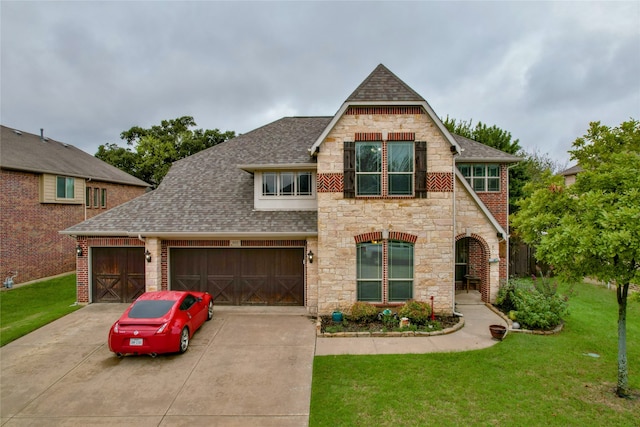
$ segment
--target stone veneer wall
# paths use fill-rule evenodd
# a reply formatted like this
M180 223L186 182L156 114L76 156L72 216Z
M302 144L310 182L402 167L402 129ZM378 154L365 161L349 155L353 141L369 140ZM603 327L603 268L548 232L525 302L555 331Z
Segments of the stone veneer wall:
M389 198L345 199L337 186L331 186L318 194L317 308L320 314L328 313L338 307L346 309L356 301L356 246L355 237L365 233L376 233L385 230L417 236L414 248L414 299L426 301L433 295L436 312L449 313L453 311L454 278L453 193L450 185L444 185L442 191L430 191L426 199L404 198ZM345 114L323 141L318 156L318 174L338 181L343 173L343 144L344 140L353 141L356 133L370 133L380 132L383 136L393 132L414 133L416 141L427 141L427 171L435 181L450 180L454 165L449 143L428 116L421 110L412 110L410 114Z

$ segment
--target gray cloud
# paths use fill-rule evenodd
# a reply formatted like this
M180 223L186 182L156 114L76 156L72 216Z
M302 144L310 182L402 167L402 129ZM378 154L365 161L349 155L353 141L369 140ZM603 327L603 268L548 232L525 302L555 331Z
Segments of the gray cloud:
M352 91L381 62L428 100L438 115L495 124L509 131L528 150L538 149L564 160L573 140L585 132L590 121L601 120L610 126L640 115L640 3L468 2L1 2L1 98L2 124L37 134L42 126L50 137L71 143L93 154L101 143L120 142L119 133L135 125L150 126L163 119L192 115L200 127L246 132L285 115L333 115Z

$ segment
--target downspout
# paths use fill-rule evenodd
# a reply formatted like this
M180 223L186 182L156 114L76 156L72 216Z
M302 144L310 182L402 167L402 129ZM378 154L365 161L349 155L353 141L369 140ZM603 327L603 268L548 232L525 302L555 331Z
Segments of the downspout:
M456 311L456 300L455 277L455 268L456 246L456 182L456 172L455 156L459 154L457 150L453 152L453 169L452 173L453 177L453 224L452 229L453 233L452 240L452 252L453 256L452 263L453 278L452 289L453 314L458 317L463 317L462 313Z

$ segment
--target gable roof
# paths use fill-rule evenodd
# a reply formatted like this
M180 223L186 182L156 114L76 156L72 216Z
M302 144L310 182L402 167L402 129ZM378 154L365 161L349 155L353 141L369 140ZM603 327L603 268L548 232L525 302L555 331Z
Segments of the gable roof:
M575 165L561 172L559 172L559 175L568 176L573 175L577 175L578 173L583 171L583 168L578 164Z
M81 235L95 235L154 236L166 238L228 237L248 235L276 236L303 237L317 234L317 211L258 211L254 209L254 182L252 174L242 169L242 165L268 164L289 167L300 164L302 168L309 168L310 158L307 149L311 143L330 121L331 117L286 117L175 162L157 189L65 230L62 234Z
M457 142L443 124L426 100L418 94L383 65L379 64L373 71L346 100L327 126L314 142L308 150L311 156L315 156L324 140L350 106L420 106L433 121L446 139L457 152L461 151Z
M393 101L424 102L425 100L405 83L401 80L387 68L383 64L379 64L372 72L356 89L347 99L346 102Z
M12 129L4 126L0 126L1 130L0 137L0 168L36 173L42 173L62 175L135 186L150 187L147 183L71 145L29 133Z
M452 134L460 146L461 147L461 151L455 159L457 163L464 162L485 162L508 163L515 163L522 160L520 157L510 154L489 146L462 136L456 134Z

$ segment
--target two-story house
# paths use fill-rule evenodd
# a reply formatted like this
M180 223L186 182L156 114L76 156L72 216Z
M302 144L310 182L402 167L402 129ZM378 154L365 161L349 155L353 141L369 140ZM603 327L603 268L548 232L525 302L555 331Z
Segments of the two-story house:
M71 145L45 137L43 131L37 135L1 126L0 143L0 271L3 281L12 276L16 284L73 271L76 267L76 240L60 234L59 231L99 214L143 194L150 185L98 159Z
M311 313L326 313L361 300L380 305L400 304L409 299L428 301L433 295L437 312L454 312L456 288L466 287L470 277L486 302L494 299L501 281L507 279L508 199L508 166L519 158L448 132L427 101L381 64L351 94L333 117L286 117L174 163L158 189L114 210L62 231L76 237L83 254L77 258L79 301L128 301L144 290L193 289L210 291L218 305L302 305Z

